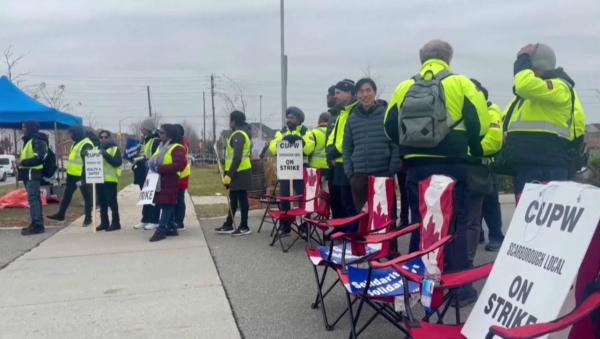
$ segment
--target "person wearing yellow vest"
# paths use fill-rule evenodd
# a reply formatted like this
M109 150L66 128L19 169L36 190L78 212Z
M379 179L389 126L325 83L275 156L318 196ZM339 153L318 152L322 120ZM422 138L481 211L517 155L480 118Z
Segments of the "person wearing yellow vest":
M318 127L311 131L314 137L315 141L315 148L313 152L310 157L309 167L316 168L321 170L321 177L323 178L327 177L329 165L328 165L326 157L326 145L327 137L326 139L327 127L331 115L329 112L324 112L320 114L318 122Z
M117 145L111 141L111 133L105 130L101 130L98 134L100 143L97 148L103 157L103 162L104 184L97 184L97 190L100 209L100 224L96 230L99 231L104 230L108 232L121 229L119 211L118 212L117 189L118 183L121 172L120 166L122 165L122 160L120 151ZM108 211L109 206L112 213L112 221L109 220Z
M184 166L186 154L183 146L181 137L176 127L171 124L163 124L160 128L159 133L160 143L155 153L148 161L148 167L150 171L160 175L154 197L154 202L160 211L160 215L159 224L149 242L154 242L162 240L169 236L177 236L178 232L174 220L174 212L178 196L179 174Z
M227 142L225 157L225 169L223 183L228 190L230 201L230 212L224 224L220 227L215 229L216 232L222 234L230 234L233 236L242 236L251 234L248 224L248 219L249 203L247 195L247 191L251 189L252 174L250 157L251 153L251 126L246 123L246 117L244 113L239 111L235 111L230 114L230 128L232 132ZM241 216L241 220L238 228L234 231L233 224L233 219L239 205Z
M275 139L270 142L269 149L273 155L277 155L277 144L283 140L289 141L290 143L294 143L298 140L301 140L303 145L303 162L305 167L309 165L308 157L314 152L315 144L315 140L312 132L303 125L305 118L304 112L299 108L291 105L286 111L286 126L276 133ZM279 183L281 197L287 197L297 195L303 195L304 191L304 180L293 180L293 192L290 192L290 184L288 180L281 180ZM283 222L279 232L286 234L290 233L291 229L289 222ZM280 211L286 211L290 209L290 204L287 200L280 203Z
M83 126L71 126L68 130L73 143L70 151L66 170L67 176L65 191L57 213L46 217L51 220L60 221L65 221L65 215L79 182L81 193L84 199L85 207L85 218L83 224L84 228L92 224L92 199L90 187L85 182L84 158L88 150L92 150L94 146L91 140L86 137Z
M327 160L332 167L329 171L333 171L333 183L330 193L332 206L336 204L342 208L340 217L351 217L357 214L351 188L349 179L345 172L342 156L345 126L350 113L357 103L355 82L348 79L344 79L335 85L335 98L337 106L340 108L340 112L335 121L331 132L328 137L326 149ZM354 232L358 226L357 222L336 230L344 232Z
M18 178L23 181L27 193L27 197L30 208L30 225L21 230L22 235L30 235L44 233L45 229L42 213L42 203L40 195L40 185L43 178L42 169L43 171L43 163L47 153L48 147L48 139L47 135L39 132L40 126L37 121L30 120L22 123L23 141L23 146L19 160L17 160L16 165L18 169Z
M180 173L180 180L178 190L178 200L177 205L175 208L175 214L174 221L177 227L178 231L182 231L186 229L184 223L185 216L186 210L185 197L185 193L188 188L189 184L189 179L191 172L191 167L188 161L189 146L189 142L185 135L185 131L184 127L180 124L175 124L182 139L182 143L186 151L185 164Z
M501 113L499 107L488 100L489 94L486 88L482 86L480 82L474 79L470 79L476 86L478 91L481 92L487 102L488 110L490 117L490 123L488 131L481 141L482 152L482 156L476 157L469 155L467 162L467 166L470 192L468 201L467 235L468 260L472 268L479 244L480 235L482 231L482 215L483 205L485 197L494 192L493 185L493 180L490 166L492 161L492 157L501 151L503 140L503 134L501 120ZM501 229L494 231L499 231L502 236Z
M157 149L160 142L158 133L153 119L149 118L142 121L140 129L142 136L142 140L138 155L131 160L132 164L132 168L134 175L134 184L138 185L142 189L146 178L147 172L146 162L150 159ZM144 205L142 209L142 217L141 222L134 226L134 229L142 229L153 230L158 226L160 211L156 206L150 205Z
M516 173L515 195L519 196L527 183L536 182L562 181L567 180L581 168L572 168L572 155L577 154L579 148L583 143L585 124L585 115L574 87L575 83L562 68L556 68L556 54L550 46L543 44L529 44L521 49L514 64L514 92L516 96L504 115L504 122L506 138L504 151L507 159Z

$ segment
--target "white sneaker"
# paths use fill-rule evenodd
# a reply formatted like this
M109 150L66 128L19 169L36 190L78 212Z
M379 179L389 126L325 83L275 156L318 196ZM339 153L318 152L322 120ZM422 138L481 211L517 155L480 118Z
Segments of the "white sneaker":
M133 229L144 229L146 225L149 225L146 223L141 222L133 227L135 228Z
M158 228L158 224L149 223L143 228L146 230L154 230L154 229Z

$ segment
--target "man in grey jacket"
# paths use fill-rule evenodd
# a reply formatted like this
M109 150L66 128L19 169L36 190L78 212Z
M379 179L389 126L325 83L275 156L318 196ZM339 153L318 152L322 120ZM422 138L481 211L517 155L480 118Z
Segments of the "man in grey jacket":
M356 83L358 104L352 110L349 116L345 127L343 145L343 158L344 170L350 181L356 209L360 211L368 200L368 176L385 177L393 177L400 169L401 162L398 145L390 141L381 130L384 125L384 119L387 105L376 100L377 86L371 78L363 78Z

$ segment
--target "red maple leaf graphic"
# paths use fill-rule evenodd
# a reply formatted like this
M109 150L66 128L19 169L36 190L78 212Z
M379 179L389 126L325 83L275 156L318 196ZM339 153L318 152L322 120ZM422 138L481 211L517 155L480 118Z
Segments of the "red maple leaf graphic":
M308 171L308 183L310 187L312 187L316 186L317 179L316 172L314 171Z
M433 217L430 217L429 221L425 230L421 235L421 249L425 249L428 248L434 244L439 240L440 240L440 233L435 231L435 224L433 221Z
M371 217L372 223L372 229L379 227L383 225L389 221L389 215L381 213L383 212L381 205L381 203L378 203L377 208L372 213L372 219Z

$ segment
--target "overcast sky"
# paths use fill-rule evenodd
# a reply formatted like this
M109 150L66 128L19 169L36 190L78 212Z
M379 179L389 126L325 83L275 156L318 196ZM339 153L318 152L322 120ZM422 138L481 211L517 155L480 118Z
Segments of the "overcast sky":
M65 84L68 101L82 103L72 112L83 117L91 111L102 127L117 130L119 120L129 116L133 117L123 122L124 132L131 121L147 117L148 111L145 85L151 86L152 106L170 122L190 121L202 129L202 92L206 91L207 112L210 116L210 74L216 74L217 91L234 97L235 91L223 75L227 75L244 89L249 120L257 122L259 114L259 95L263 95L263 116L267 125L278 128L281 124L279 5L278 0L168 0L0 0L0 50L12 45L16 53L30 53L19 65L16 72L32 72L24 86L45 82L51 85ZM430 39L441 38L451 43L454 48L453 71L479 80L490 90L491 98L503 108L511 98L512 64L520 47L531 42L545 42L555 49L558 62L574 79L589 122L600 122L600 100L594 90L600 87L600 0L441 0L395 1L287 0L285 13L286 25L286 51L289 67L288 105L296 105L305 111L307 125L314 126L318 116L325 108L325 95L328 87L343 78L358 80L367 66L383 91L382 97L388 101L396 85L419 71L418 49ZM215 97L217 116L224 116L223 99ZM218 130L227 127L225 119L219 118ZM207 118L209 130L212 122Z

